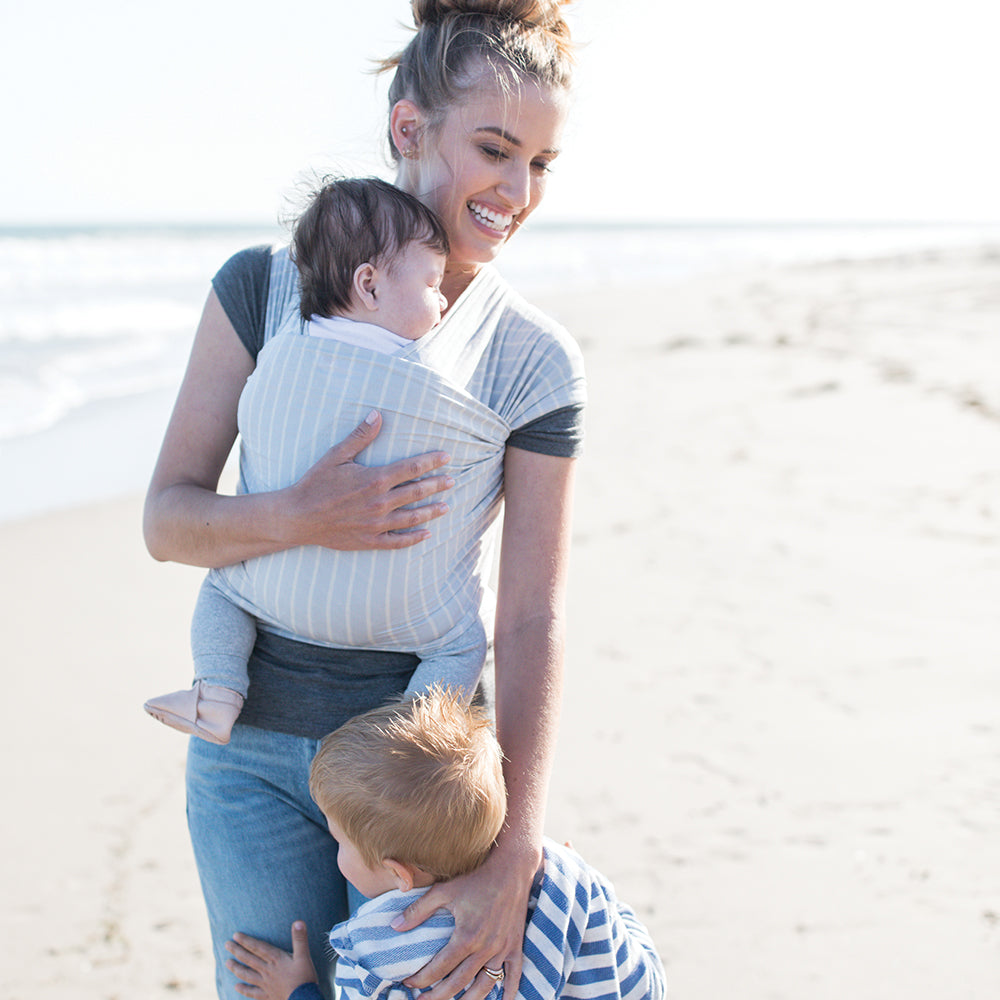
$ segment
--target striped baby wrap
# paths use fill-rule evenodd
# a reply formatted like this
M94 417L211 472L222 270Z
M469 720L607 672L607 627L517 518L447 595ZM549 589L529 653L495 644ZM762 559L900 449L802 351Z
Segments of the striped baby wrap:
M542 329L541 317L515 296L490 267L483 269L436 329L392 356L327 339L306 336L299 316L295 270L283 250L273 256L265 343L239 402L238 417L241 442L239 493L270 491L290 485L376 408L383 416L380 436L357 457L361 464L378 465L429 451L445 450L452 457L446 471L456 482L445 498L450 512L430 525L433 537L405 550L344 552L303 546L211 572L214 582L238 605L255 616L261 628L322 645L416 652L423 657L444 645L483 612L490 620L486 583L492 564L496 524L502 505L504 452L511 428L583 399L583 379L577 351L564 332Z
M449 494L447 522L432 525L432 538L410 549L343 552L317 547L302 547L247 561L223 571L228 593L275 631L323 644L395 650L425 649L478 612L482 593L481 572L482 538L499 513L504 445L510 428L495 414L437 372L407 357L390 356L329 340L283 331L266 343L240 400L241 474L249 493L280 489L297 481L332 445L346 437L373 407L382 414L383 428L377 440L357 458L362 464L382 465L402 457L443 449L452 456L447 471L456 482Z

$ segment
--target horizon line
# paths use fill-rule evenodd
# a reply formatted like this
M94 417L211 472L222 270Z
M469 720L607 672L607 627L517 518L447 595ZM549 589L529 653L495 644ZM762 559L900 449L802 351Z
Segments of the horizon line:
M926 218L868 218L846 219L841 218L697 217L680 217L660 219L614 218L566 218L533 219L525 232L582 229L621 229L644 230L698 228L863 228L988 227L1000 226L1000 219ZM277 220L233 219L196 219L177 221L149 219L131 220L72 220L0 221L0 235L35 234L42 232L82 232L105 231L118 232L157 231L229 231L253 229L282 231L285 227Z

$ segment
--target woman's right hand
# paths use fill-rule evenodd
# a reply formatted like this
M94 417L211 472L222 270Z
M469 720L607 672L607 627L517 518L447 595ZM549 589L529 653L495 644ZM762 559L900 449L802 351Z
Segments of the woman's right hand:
M290 537L298 544L318 545L339 550L400 549L416 544L429 536L431 532L422 526L448 512L445 502L421 502L455 485L451 477L427 475L448 463L449 457L445 452L434 452L401 460L385 466L367 467L354 461L358 454L373 442L381 429L381 415L374 410L348 437L334 446L288 491L291 512Z
M237 435L237 408L241 392L255 365L213 291L209 295L146 498L143 527L147 546L154 558L203 567L220 567L301 545L315 545L346 550L403 548L421 542L430 532L422 526L448 511L446 504L428 499L452 486L449 476L429 475L447 463L447 454L435 452L409 458L381 467L364 467L354 460L377 437L382 420L376 415L363 422L343 441L331 448L295 485L270 493L227 496L218 493L219 479ZM402 509L420 501L429 501L412 509Z

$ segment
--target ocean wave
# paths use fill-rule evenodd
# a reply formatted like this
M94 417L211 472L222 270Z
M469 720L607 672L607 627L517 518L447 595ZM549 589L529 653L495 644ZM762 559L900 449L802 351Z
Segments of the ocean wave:
M61 342L78 340L99 341L127 336L138 340L179 331L192 332L199 316L199 307L193 303L144 298L122 301L97 300L52 305L39 302L12 308L0 317L0 349L23 341L41 345L52 340L52 350L58 350Z
M189 340L187 335L147 336L140 338L125 336L105 336L96 341L85 338L43 341L28 344L26 349L17 350L17 344L9 343L0 348L0 440L33 434L52 426L85 404L145 393L178 384L183 371Z

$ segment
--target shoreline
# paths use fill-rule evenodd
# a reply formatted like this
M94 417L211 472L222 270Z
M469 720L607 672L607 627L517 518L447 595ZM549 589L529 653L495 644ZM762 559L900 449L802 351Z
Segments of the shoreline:
M532 297L576 334L586 354L591 395L584 455L579 464L569 586L566 693L545 831L573 845L608 876L654 934L675 997L746 996L748 1000L923 997L961 995L983 1000L1000 994L1000 801L996 753L1000 713L995 595L999 593L1000 299L994 250L768 268L610 294L603 284L586 295ZM0 864L11 901L1 918L0 993L13 998L209 997L213 988L207 929L182 814L184 739L143 715L143 698L175 686L188 665L187 627L202 569L153 562L141 544L141 489L126 496L0 523L9 657L0 737L11 768ZM50 467L31 473L56 483L72 469ZM73 451L74 461L87 462L86 442ZM141 456L151 469L157 441Z
M0 497L0 528L6 524L125 498L145 492L177 390L169 387L155 392L85 403L55 425L27 436L0 440L0 461L5 469L7 488Z

